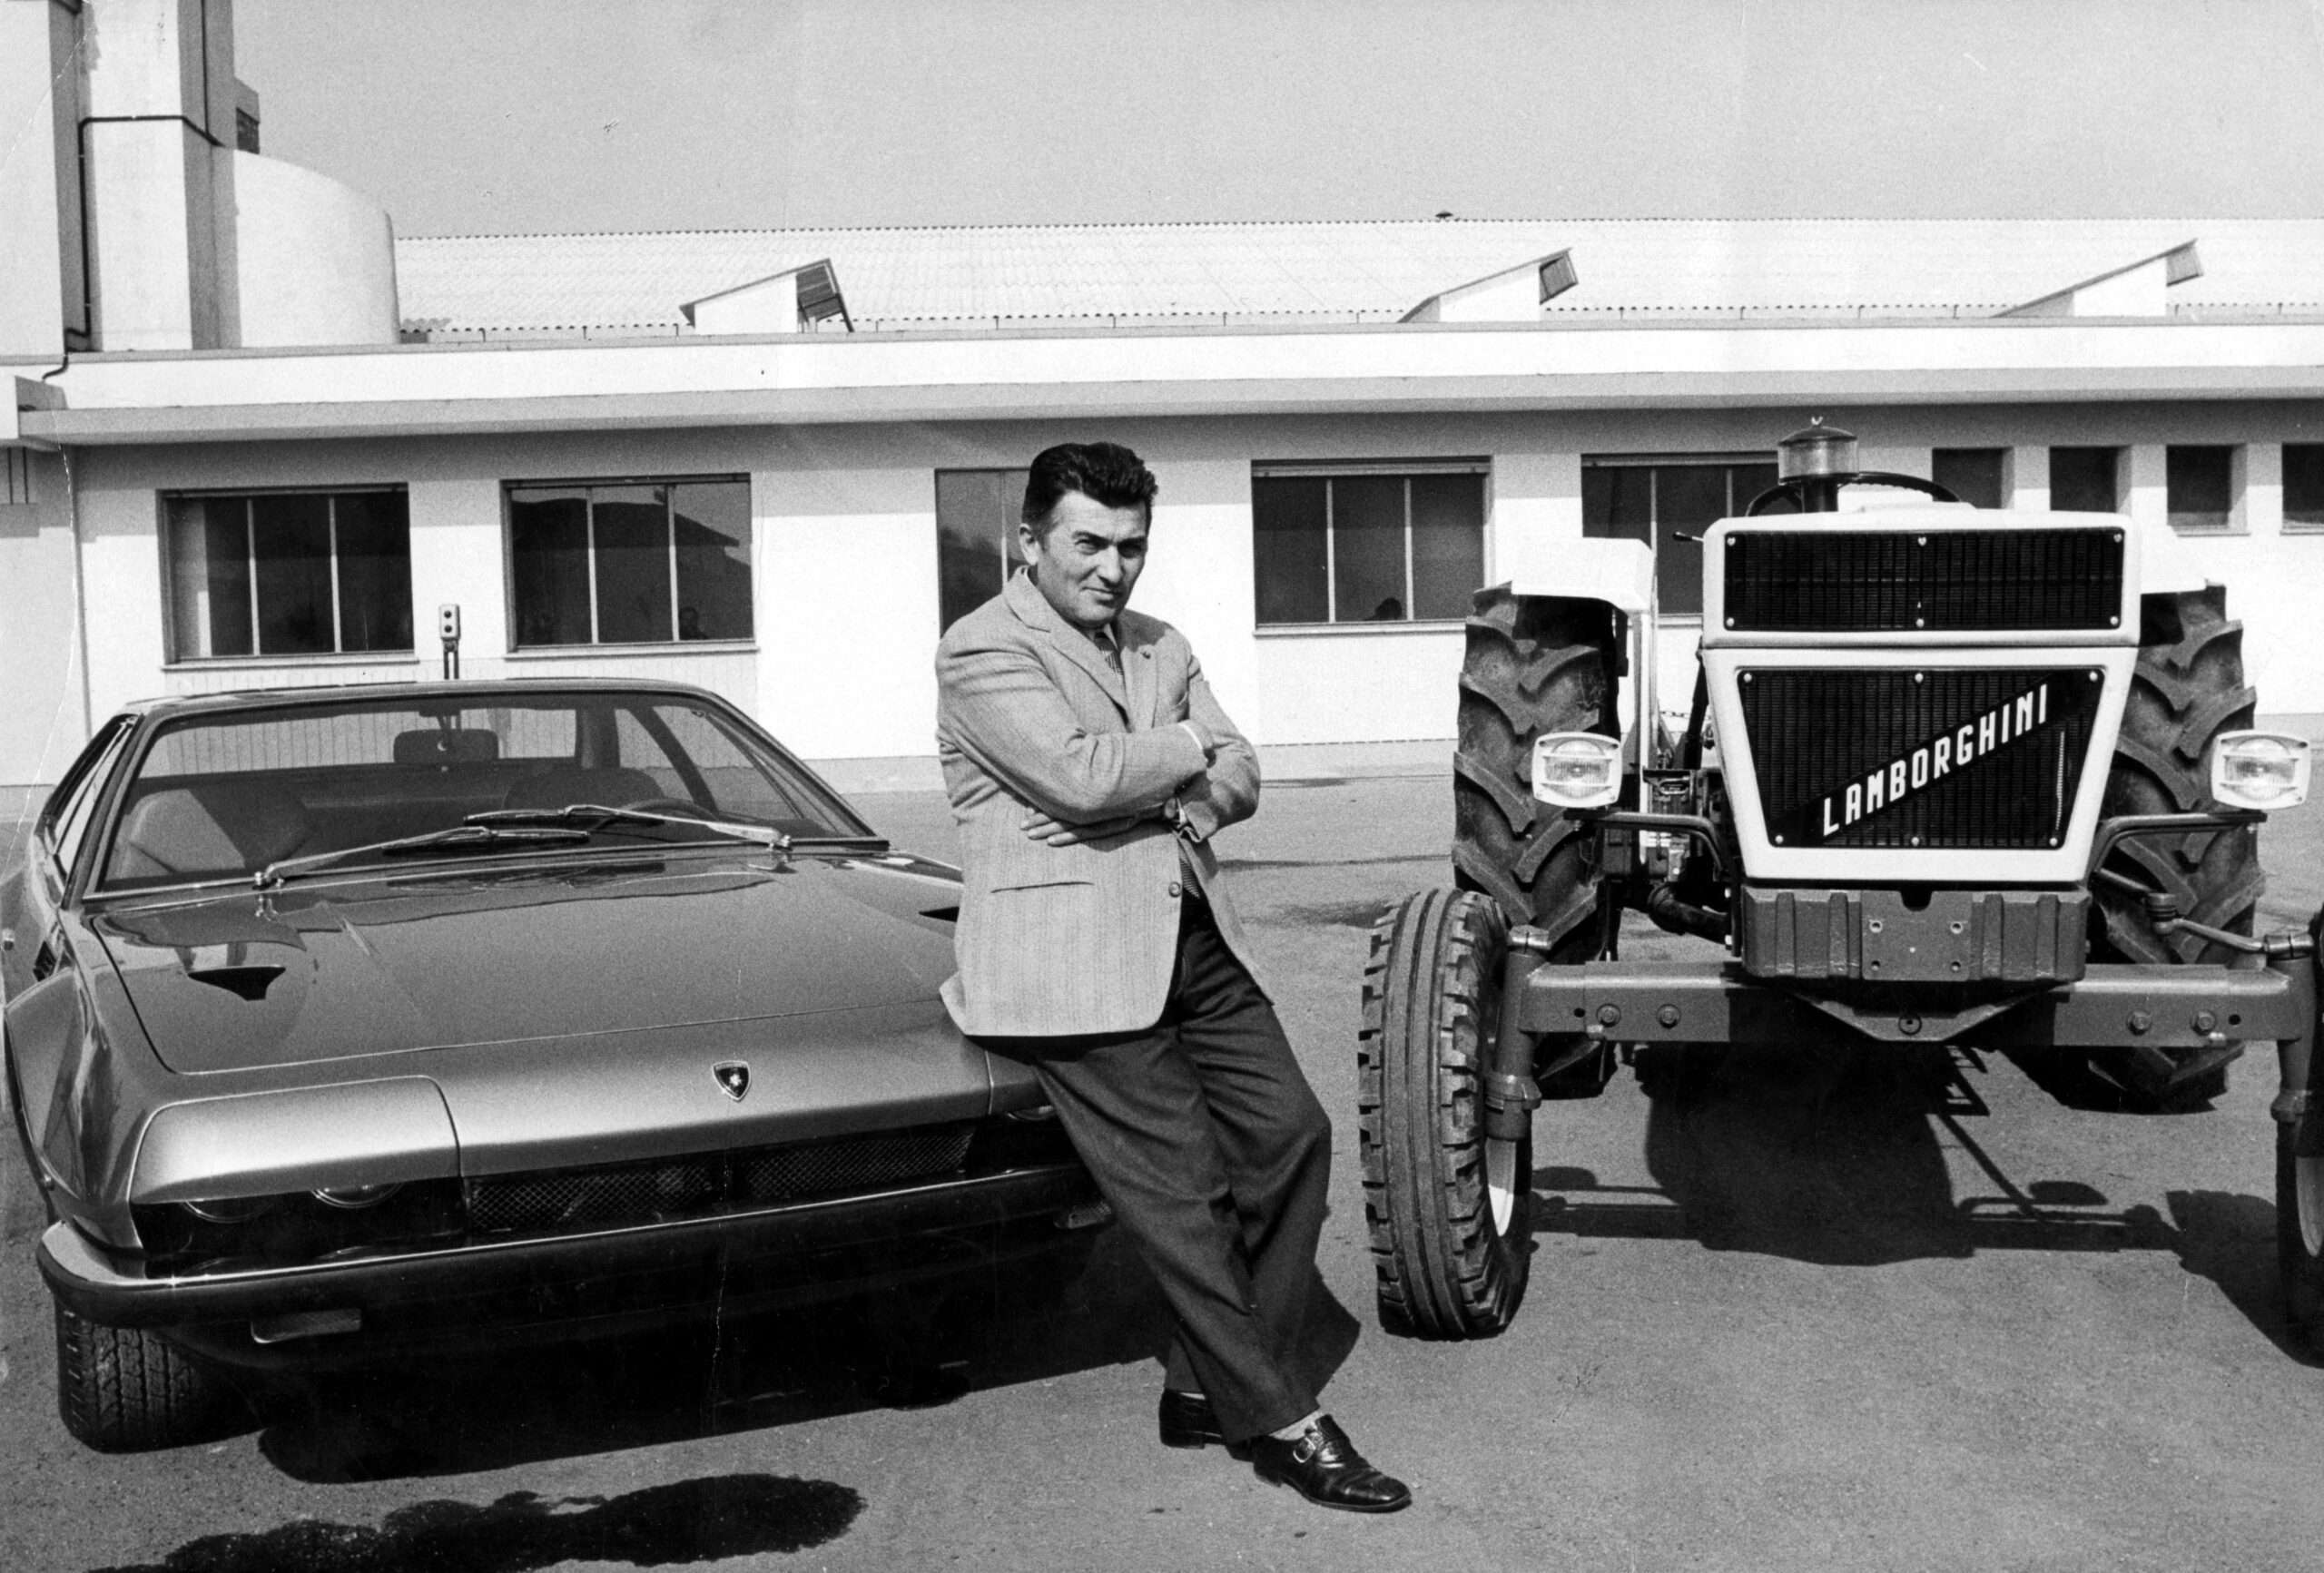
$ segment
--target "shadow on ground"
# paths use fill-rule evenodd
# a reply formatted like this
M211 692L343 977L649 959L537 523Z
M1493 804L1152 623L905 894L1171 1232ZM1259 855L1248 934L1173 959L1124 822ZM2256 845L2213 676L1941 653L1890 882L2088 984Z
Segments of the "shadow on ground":
M264 1531L209 1536L184 1543L156 1563L104 1569L102 1573L408 1573L416 1569L459 1569L463 1573L526 1573L575 1561L658 1568L770 1552L790 1553L827 1543L844 1534L864 1506L857 1491L828 1481L737 1473L676 1482L611 1497L544 1498L530 1492L514 1492L483 1507L447 1499L422 1502L391 1512L376 1527L301 1519Z
M1170 1322L1152 1282L1118 1232L1107 1231L1084 1273L1064 1285L1023 1268L907 1288L833 1306L683 1327L655 1336L518 1351L430 1368L406 1365L318 1376L276 1387L260 1398L261 1452L287 1475L313 1483L448 1475L798 1424L875 1408L934 1408L975 1391L1036 1381L1077 1371L1157 1359L1167 1342ZM1307 1356L1320 1382L1347 1359L1361 1328L1317 1279L1313 1285Z
M2258 1330L2302 1364L2324 1363L2288 1328L2276 1290L2273 1204L2256 1196L2210 1191L2170 1192L2168 1220L2146 1204L2118 1209L2086 1183L2009 1175L1961 1122L1987 1112L1964 1070L1980 1067L1970 1050L1849 1047L1728 1053L1705 1045L1640 1049L1637 1072L1651 1100L1645 1142L1649 1186L1602 1185L1588 1169L1552 1166L1536 1171L1535 1234L1694 1241L1711 1250L1757 1253L1829 1267L1875 1266L1930 1258L1965 1259L1982 1251L2171 1251L2188 1272L2213 1282ZM1955 1195L1943 1145L1965 1153L1984 1181L1969 1194Z

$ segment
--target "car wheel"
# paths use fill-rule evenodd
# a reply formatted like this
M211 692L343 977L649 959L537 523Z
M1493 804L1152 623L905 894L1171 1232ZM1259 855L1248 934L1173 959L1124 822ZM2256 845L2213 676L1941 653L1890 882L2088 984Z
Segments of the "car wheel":
M239 1393L224 1378L149 1332L101 1325L80 1316L59 1303L54 1304L58 1407L66 1430L84 1444L101 1451L128 1451L172 1447L214 1436L231 1429L247 1413Z
M2277 1125L2275 1196L2279 1267L2288 1321L2297 1334L2312 1341L2324 1334L2324 1154L2300 1155L2300 1122L2283 1122Z
M1391 907L1375 924L1365 973L1359 1053L1359 1141L1364 1188L1383 1324L1393 1330L1446 1339L1492 1335L1510 1324L1522 1299L1531 1265L1531 1140L1494 1140L1485 1132L1484 1078L1498 1027L1508 923L1499 906L1482 893L1435 890L1417 893Z
M1610 932L1592 841L1569 815L1531 796L1531 752L1535 740L1545 732L1586 731L1619 735L1614 704L1620 647L1613 614L1601 604L1565 598L1515 595L1504 586L1480 591L1466 626L1454 760L1455 830L1452 857L1455 885L1492 897L1511 924L1529 924L1547 935L1547 960L1562 964L1582 963L1605 954ZM1539 1085L1547 1099L1597 1096L1614 1069L1611 1052L1581 1057ZM1545 1042L1545 1058L1563 1058L1567 1043Z
M2252 725L2257 694L2244 682L2240 624L2225 617L2223 587L2211 584L2201 590L2142 596L2141 648L2103 798L2103 815L2185 811L2218 808L2208 782L2211 750L2218 732ZM2249 934L2263 884L2255 827L2125 840L2108 857L2107 867L2175 898L2181 916L2232 932ZM2092 1057L2091 1069L2118 1088L2124 1106L2152 1113L2198 1107L2225 1094L2231 1051L2110 1049ZM2193 934L2157 935L2139 899L2099 882L2093 890L2100 919L2093 935L2093 959L2156 964L2226 963L2236 959L2230 950Z

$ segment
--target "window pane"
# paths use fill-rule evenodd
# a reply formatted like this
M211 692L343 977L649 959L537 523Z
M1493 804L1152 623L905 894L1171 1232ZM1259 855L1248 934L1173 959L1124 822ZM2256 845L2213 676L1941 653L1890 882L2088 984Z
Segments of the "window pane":
M251 541L258 609L258 653L264 655L330 653L335 646L328 498L313 495L275 495L251 497Z
M1413 615L1417 618L1462 618L1471 611L1474 593L1483 585L1482 533L1484 512L1484 477L1467 475L1420 475L1411 477L1413 546Z
M753 635L750 489L747 481L685 483L671 487L676 543L678 585L678 638L683 639L747 639Z
M2053 447L2050 451L2050 506L2053 510L2111 513L2120 511L2116 481L2118 449L2112 447Z
M2003 507L2004 448L1939 448L1933 450L1931 478L1955 494L1962 501L1982 509Z
M408 503L403 492L347 494L335 498L339 565L340 649L348 651L406 651L413 648Z
M1730 475L1748 467L1697 465L1656 467L1656 563L1659 610L1665 614L1697 614L1702 610L1700 534L1711 524L1728 514ZM1748 506L1748 485L1738 485L1735 509ZM1679 539L1680 533L1695 539Z
M2232 449L2227 447L2170 447L2165 453L2169 523L2178 530L2223 530L2229 526L2231 504Z
M2282 449L2282 492L2284 521L2286 525L2324 528L2324 444L2285 444Z
M1322 477L1259 476L1252 478L1256 620L1261 624L1328 622L1325 529L1325 491L1328 482Z
M1027 472L1022 470L937 471L937 525L939 560L940 629L948 629L953 622L1000 593L1012 566L1020 559L1015 542L1015 524L1021 506Z
M526 646L587 644L592 639L588 592L586 493L581 489L511 491L509 500L512 570L517 645Z
M1335 596L1334 622L1397 621L1407 618L1404 550L1404 480L1389 475L1332 477Z
M1733 516L1741 516L1761 495L1777 486L1778 478L1777 466L1770 463L1732 466ZM1797 502L1786 496L1771 501L1758 516L1771 516L1796 514L1800 511Z
M596 556L598 643L651 643L673 640L668 488L656 487L589 487Z
M1586 537L1630 539L1651 545L1651 468L1635 466L1585 466L1583 472L1583 533Z
M169 554L175 660L253 654L246 530L247 499L241 497L176 497L169 500Z

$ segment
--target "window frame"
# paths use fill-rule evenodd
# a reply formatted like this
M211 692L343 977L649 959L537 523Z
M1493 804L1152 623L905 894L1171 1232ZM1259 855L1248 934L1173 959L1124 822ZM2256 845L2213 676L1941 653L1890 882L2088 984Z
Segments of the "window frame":
M2176 534L2194 537L2214 537L2245 533L2243 501L2245 465L2243 445L2221 443L2164 444L2164 520ZM2171 485L2171 467L2173 455L2196 453L2222 455L2225 466L2225 504L2219 525L2181 526Z
M947 476L986 476L1020 478L1013 487L1005 482L1000 487L1003 515L1000 539L1001 574L990 595L1000 595L1023 563L1016 533L1022 506L1024 479L1030 473L1027 464L936 466L931 472L931 518L935 531L938 564L936 596L940 638L956 622L991 596L983 597L948 618L945 606L943 506L944 480ZM1017 501L1012 508L1009 499L1013 489Z
M346 650L339 555L338 499L343 496L394 495L405 501L405 571L408 582L411 575L409 487L404 482L376 482L322 487L309 485L170 488L157 493L159 545L166 668L343 663L371 664L417 661L419 654L418 607L414 600L411 645L365 650ZM260 497L320 497L326 501L333 648L328 651L268 653L260 646L261 620L252 505ZM177 542L172 506L180 500L230 498L244 501L244 558L251 599L251 652L239 654L190 654L180 649L183 632L177 624Z
M1774 450L1700 451L1587 454L1580 456L1584 477L1589 469L1647 469L1649 473L1649 539L1646 542L1653 557L1656 618L1673 626L1699 625L1704 614L1700 608L1691 612L1669 612L1661 608L1661 534L1665 526L1660 517L1659 480L1651 472L1676 467L1718 468L1727 471L1727 511L1719 517L1738 517L1759 493L1741 496L1737 490L1735 470L1748 467L1780 471L1779 456ZM1588 485L1585 477L1581 487L1584 534L1588 531L1587 505ZM1595 538L1630 539L1628 536Z
M1254 564L1253 627L1258 635L1356 631L1381 633L1416 628L1439 631L1462 624L1466 615L1423 618L1412 614L1415 560L1412 479L1423 475L1475 475L1481 477L1478 546L1483 573L1479 588L1491 582L1492 555L1493 473L1491 457L1473 456L1451 457L1346 460L1253 460L1249 478L1254 483L1263 478L1298 478L1324 480L1324 621L1268 622L1259 620L1256 551L1258 530L1255 493L1250 504ZM1407 614L1395 620L1341 620L1337 615L1337 544L1334 518L1333 479L1385 477L1403 480L1403 600Z
M536 658L597 652L664 653L701 649L730 653L756 649L759 605L757 578L762 565L755 487L750 471L702 474L657 474L579 478L504 478L500 484L505 640L508 655ZM599 624L597 546L595 500L586 501L585 553L590 636L586 642L531 644L522 642L514 535L513 494L519 489L557 489L587 492L599 488L721 485L741 485L750 529L745 544L750 553L750 632L741 636L685 639L680 632L680 598L675 498L665 508L672 636L668 640L603 641L596 637Z
M2295 520L2292 514L2290 477L2290 456L2294 448L2311 450L2319 467L2324 469L2324 442L2287 442L2280 445L2278 474L2280 492L2280 530L2285 535L2324 535L2324 506L2316 510L2319 516L2306 520ZM2324 489L2319 489L2319 501L2324 503Z

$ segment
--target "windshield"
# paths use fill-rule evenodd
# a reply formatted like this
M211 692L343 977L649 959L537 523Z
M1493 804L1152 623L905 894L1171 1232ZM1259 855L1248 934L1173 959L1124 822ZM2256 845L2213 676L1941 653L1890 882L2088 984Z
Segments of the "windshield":
M526 820L575 804L649 809L672 818L581 819L588 838L607 844L696 842L737 845L734 833L683 823L689 815L767 828L795 840L867 838L872 833L842 802L784 755L708 701L662 693L529 693L483 697L384 697L205 713L167 723L158 729L122 795L100 881L109 891L246 878L281 861L348 851L337 867L428 861L430 849L384 847L462 827L476 814ZM441 842L443 859L473 857L478 849L507 850L505 840L468 834ZM539 843L566 850L578 834Z

